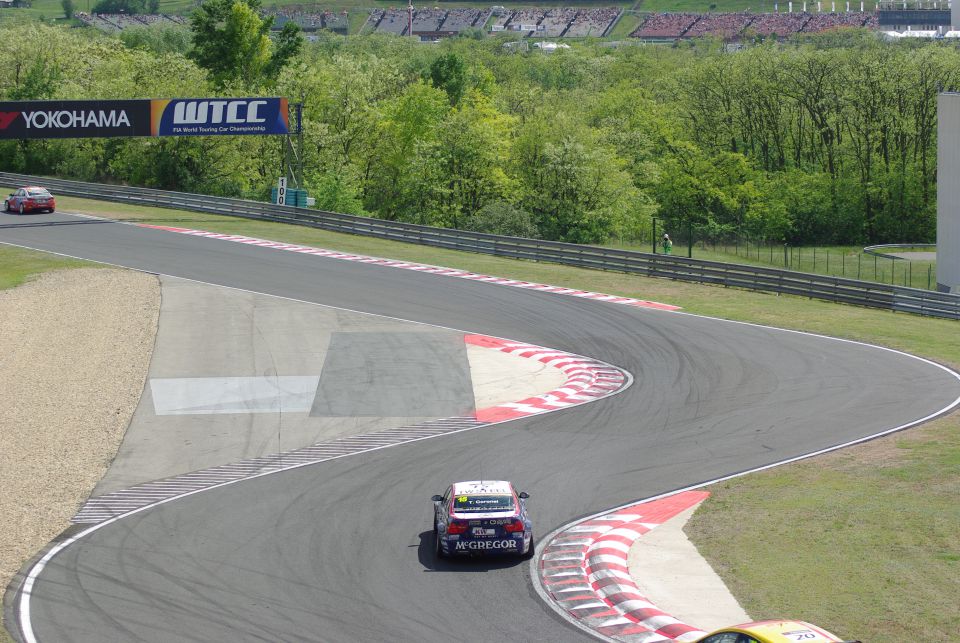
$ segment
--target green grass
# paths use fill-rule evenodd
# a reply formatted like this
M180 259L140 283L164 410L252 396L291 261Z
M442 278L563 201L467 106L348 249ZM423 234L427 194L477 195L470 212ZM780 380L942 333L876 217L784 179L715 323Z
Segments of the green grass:
M846 638L881 643L912 641L956 641L960 628L960 537L957 530L960 516L960 414L956 413L922 428L834 454L726 482L711 489L712 495L686 526L687 534L725 580L752 618L788 616L814 622Z
M51 270L84 267L95 267L96 265L88 262L60 257L53 255L0 244L0 290L12 288L22 284L38 274Z
M870 643L955 640L960 626L956 605L960 604L960 502L960 414L956 413L921 428L822 457L727 482L710 489L713 495L696 514L686 530L753 616L802 617L850 638L857 637ZM60 209L122 219L248 235L371 255L461 268L483 273L668 302L682 306L689 312L827 334L896 348L960 367L960 325L956 322L761 293L463 253L285 225L188 212L57 197ZM64 260L31 258L27 269L20 257L15 272L29 274L46 261L59 266ZM7 254L0 251L0 273L6 272Z
M891 259L863 253L860 247L847 246L817 247L788 247L772 245L745 242L737 244L731 242L727 244L694 244L691 255L695 259L771 267L880 283L926 289L936 289L936 261ZM651 246L647 244L608 244L613 247L650 252ZM688 247L680 242L673 246L673 256L688 257Z

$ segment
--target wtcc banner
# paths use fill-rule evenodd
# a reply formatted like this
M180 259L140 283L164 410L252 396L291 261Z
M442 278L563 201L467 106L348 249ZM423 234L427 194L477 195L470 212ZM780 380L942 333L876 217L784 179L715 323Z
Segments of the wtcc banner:
M146 136L272 135L289 133L287 98L265 98L148 99L92 101L16 101L0 102L0 139L87 138Z
M289 132L287 98L252 98L232 99L179 99L151 101L152 136L252 135L285 134Z

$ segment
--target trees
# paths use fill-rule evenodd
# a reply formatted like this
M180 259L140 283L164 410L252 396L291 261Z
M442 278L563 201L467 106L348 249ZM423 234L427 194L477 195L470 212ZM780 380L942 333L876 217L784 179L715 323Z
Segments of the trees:
M466 74L465 65L462 57L455 53L447 53L436 59L431 65L429 71L429 78L433 86L446 92L451 105L457 106L464 93L466 84Z
M269 90L304 103L305 184L323 208L394 219L580 242L647 238L654 213L676 226L803 243L927 241L934 237L936 173L936 96L939 86L960 87L960 51L937 43L901 45L835 35L794 43L762 44L734 54L703 42L679 48L644 47L606 48L582 43L551 55L505 49L497 39L452 39L432 48L385 35L345 39L330 34L301 49L300 35L293 28L270 39L270 21L258 16L259 0L208 0L193 14L191 30L125 30L117 36L45 27L0 27L0 96L9 100L224 95ZM0 162L5 168L260 198L280 167L283 152L277 138L221 137L211 139L0 142Z
M259 17L260 0L206 0L190 16L194 44L188 55L199 65L208 71L214 84L221 88L236 84L246 89L275 85L279 72L289 60L299 52L302 46L302 38L298 25L289 21L278 35L276 45L271 42L269 35L273 19Z

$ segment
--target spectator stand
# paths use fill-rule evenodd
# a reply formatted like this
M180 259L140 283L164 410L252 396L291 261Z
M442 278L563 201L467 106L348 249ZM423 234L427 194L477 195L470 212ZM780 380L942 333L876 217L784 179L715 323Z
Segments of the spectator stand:
M655 13L649 15L630 36L654 42L666 42L678 40L701 18L701 14L679 13Z

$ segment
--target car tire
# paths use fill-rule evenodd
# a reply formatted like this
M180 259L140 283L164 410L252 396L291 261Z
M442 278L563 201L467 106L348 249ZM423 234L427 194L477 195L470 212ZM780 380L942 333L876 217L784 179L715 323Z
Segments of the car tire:
M50 213L54 213L55 212L55 208L51 208L47 211Z
M19 213L20 215L24 215L25 213L25 208L23 204L21 202L19 209Z
M436 529L434 530L435 556L438 560L446 557L442 549L439 533Z
M535 542L533 534L531 532L531 536L530 545L528 551L522 554L521 553L521 558L525 560L529 560L534 556L535 550Z
M5 200L4 203L4 211L9 213L10 212L12 211L10 206L9 201Z

